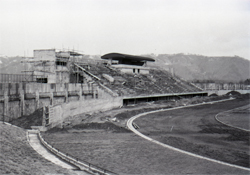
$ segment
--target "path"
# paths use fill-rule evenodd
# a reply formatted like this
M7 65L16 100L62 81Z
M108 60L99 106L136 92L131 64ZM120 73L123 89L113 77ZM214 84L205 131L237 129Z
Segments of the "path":
M27 133L27 135L29 143L33 149L45 158L50 161L62 167L67 169L74 170L75 175L76 174L83 175L88 175L90 174L83 171L76 171L77 169L78 168L74 166L63 161L56 156L45 148L41 143L38 137L38 131L34 130L28 130Z

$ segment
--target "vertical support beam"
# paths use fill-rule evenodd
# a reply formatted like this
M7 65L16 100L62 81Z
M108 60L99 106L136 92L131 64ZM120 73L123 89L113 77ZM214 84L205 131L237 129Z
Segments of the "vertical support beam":
M108 65L110 65L111 67L112 63L112 58L109 58L108 61Z
M46 106L43 106L43 110L42 121L42 126L46 126L46 122L45 117L46 117L45 113L46 109L45 111ZM48 107L47 106L47 108L48 108Z
M53 92L50 92L50 105L53 105L54 101L53 103Z
M9 107L9 100L8 91L5 91L4 94L4 109L3 118L4 116L3 121L7 121L7 122L11 119L9 117L11 116L8 116L9 112L8 113Z
M20 116L23 116L24 115L25 107L24 93L24 92L21 88L19 92L20 104Z
M76 72L77 76L77 80L76 83L79 83L79 68L77 66L77 74Z
M66 88L65 93L65 100L64 100L66 104L68 101L68 90Z
M68 94L69 88L68 84L65 83L65 86L64 91L65 97L64 102L67 103L68 101Z
M82 86L80 86L80 88L78 92L79 99L77 100L82 101Z
M35 95L35 109L36 111L39 107L39 94L38 90L36 90Z
M96 91L94 90L94 86L92 86L92 88L93 98L96 99Z

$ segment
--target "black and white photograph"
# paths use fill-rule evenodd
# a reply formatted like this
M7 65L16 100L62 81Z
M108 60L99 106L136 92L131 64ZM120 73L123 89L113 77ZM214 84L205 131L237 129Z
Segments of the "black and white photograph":
M226 175L250 175L250 0L0 0L0 175L151 175Z

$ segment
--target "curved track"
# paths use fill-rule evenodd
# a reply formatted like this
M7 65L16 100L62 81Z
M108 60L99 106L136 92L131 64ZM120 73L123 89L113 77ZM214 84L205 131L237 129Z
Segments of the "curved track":
M248 105L234 109L233 109L226 111L220 113L215 116L215 119L219 122L227 126L242 130L248 132L250 132L250 117L249 112L250 108L250 104ZM240 118L241 120L238 119Z
M228 149L228 147L233 147L231 151L230 149L226 154L238 152L247 151L249 145L243 145L239 148L235 148L239 146L239 143L231 143L225 147L226 141L220 141L220 138L223 134L223 138L227 133L218 133L218 128L213 128L218 122L214 120L214 116L220 112L237 107L245 104L245 101L236 102L230 101L232 102L228 102L188 106L162 110L153 111L137 115L128 120L127 125L133 132L142 137L150 141L167 148L173 150L192 156L214 162L224 165L244 170L250 171L250 168L239 165L235 165L234 163L217 160L213 156L218 153L223 154L223 149ZM138 118L144 116L144 117L137 120L136 123L142 128L137 131L133 126L133 122ZM215 150L214 154L212 153L206 156L206 152L210 152ZM210 128L215 129L210 131ZM195 154L197 150L198 154ZM225 156L224 159L228 159Z

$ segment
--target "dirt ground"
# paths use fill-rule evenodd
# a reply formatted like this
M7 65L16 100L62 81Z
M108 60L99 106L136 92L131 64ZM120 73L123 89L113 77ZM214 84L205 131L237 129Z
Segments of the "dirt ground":
M73 117L75 118L69 118L65 123L64 127L66 128L70 128L76 125L82 124L85 123L99 123L110 122L114 123L114 124L122 127L126 127L126 123L129 118L137 114L149 111L160 109L170 108L180 106L205 102L216 101L216 100L227 99L230 97L228 96L216 96L214 97L195 97L191 99L183 99L176 101L156 101L145 103L134 104L115 109L103 112L99 112L91 114L80 114L76 116Z
M217 118L222 122L229 125L240 128L250 131L250 105L248 105L232 110L231 110L227 112L224 112L218 115Z
M178 105L186 105L196 103L197 99L190 101L184 100L176 102L157 104L151 103L128 107L91 115L85 115L79 116L72 120L62 129L55 128L43 134L44 138L51 144L58 149L75 157L120 174L247 174L250 172L218 164L192 157L167 149L143 139L128 130L124 127L128 118L139 113L156 109L169 108ZM245 104L246 100L238 100L229 104L227 103L218 107L214 104L205 105L181 112L187 117L184 118L176 112L143 117L135 121L140 127L140 131L148 135L165 143L193 152L213 158L217 158L223 160L229 160L228 162L247 167L249 166L249 154L246 153L249 148L249 135L222 126L215 121L212 115L229 108L238 107ZM227 146L228 142L233 147ZM199 113L198 117L194 117ZM242 146L238 147L239 143Z
M16 126L18 126L25 129L31 129L31 126L41 126L42 124L43 109L41 108L40 108L30 115L28 115L22 116L14 120L9 122L10 123Z
M195 107L186 108L156 113L144 116L135 121L140 127L139 131L148 136L163 143L191 152L218 160L246 167L250 167L250 154L249 150L250 140L250 132L243 131L226 126L216 121L214 117L217 113L249 104L248 100L233 100L227 102L203 105Z

